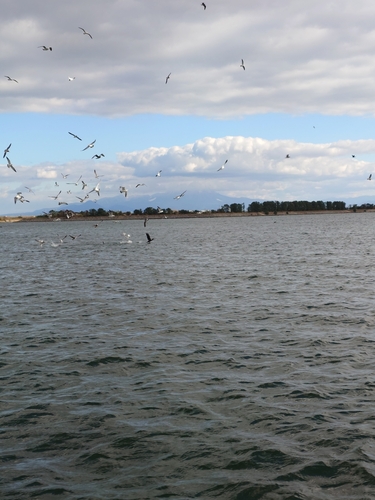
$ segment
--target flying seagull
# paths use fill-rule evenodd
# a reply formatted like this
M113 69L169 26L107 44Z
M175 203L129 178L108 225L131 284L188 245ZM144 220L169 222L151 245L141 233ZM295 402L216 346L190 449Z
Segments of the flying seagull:
M78 186L78 184L82 177L82 174L78 180L76 181L78 182L66 183L69 184Z
M48 47L44 45L40 46L38 46L38 48L42 48L43 51L52 51L52 47Z
M75 138L81 141L82 141L82 139L73 133L69 132L67 132Z
M57 205L68 205L68 203L66 202L61 201L57 203L59 204Z
M82 30L84 35L88 35L91 39L93 38L91 34L87 32L84 28L80 27L78 28Z
M245 70L244 60L242 59L240 60L242 61L240 67L241 67Z
M100 159L101 157L105 157L105 156L102 152L100 155L96 154L92 156L92 159Z
M201 6L203 6L204 10L206 10L206 8L207 8L205 3L203 2L202 1Z
M75 80L75 77L68 77L68 81L72 81Z
M69 233L70 239L71 237L73 241L74 240L81 236L81 234L80 234L76 236L70 235Z
M148 241L147 242L149 243L155 239L153 238L151 238L149 234L150 233L146 233L147 239Z
M30 188L25 186L25 187L29 192L30 194L30 192L34 194L36 193Z
M7 154L8 152L9 154L10 148L12 144L10 143L8 147L4 150L3 158L5 158Z
M89 148L93 148L96 141L95 139L94 141L87 146L81 151L83 151L87 150Z
M87 186L87 184L82 180L81 179L82 186L82 190L84 190Z
M7 167L13 169L14 172L16 172L16 170L12 164L9 158L6 155L7 163Z
M228 161L228 158L224 163L217 171L223 170Z
M165 84L166 83L167 84L169 79L171 75L171 73L170 72L166 78Z
M88 200L89 196L90 195L86 194L85 198L83 198L76 196L76 198L80 200L80 203L83 203L87 198Z
M94 172L95 178L99 178L103 176L104 175L98 175L95 169L94 168Z
M371 173L367 179L368 180L372 180L372 175Z
M51 198L55 200L57 200L57 199L61 193L61 189L58 194L55 196L48 196Z
M139 184L141 183L139 183L134 187L137 188L141 186L145 186L145 184L143 183Z
M24 202L29 202L29 200L26 200L22 194L22 192L18 192L16 196L14 198L14 203L16 204L17 201L19 201L23 203Z
M146 217L144 220L144 227L146 227L147 223L148 220L150 220Z
M17 80L10 77L6 75L4 77L8 79L8 81L13 81L17 83L19 82Z
M97 196L100 196L100 191L99 184L101 183L99 183L90 191L89 192L89 193L94 192L95 192L99 195Z
M61 174L64 180L65 179L69 176L69 174L65 174L61 173Z
M179 199L184 196L185 192L186 193L186 189L184 192L179 195L173 198L175 199Z
M290 158L290 155L288 153L285 158Z
M154 176L159 177L160 177L162 170L161 170Z
M128 193L128 191L125 186L120 186L120 193L123 194L124 194L125 198L127 197Z

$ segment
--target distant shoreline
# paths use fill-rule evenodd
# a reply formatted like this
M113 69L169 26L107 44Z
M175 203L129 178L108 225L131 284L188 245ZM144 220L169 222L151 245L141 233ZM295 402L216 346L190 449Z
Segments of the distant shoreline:
M296 211L270 213L258 212L260 213L250 212L226 213L213 213L209 212L182 214L171 214L165 215L161 214L153 215L147 215L148 220L157 219L179 219L194 218L198 219L213 218L226 218L249 217L269 217L290 216L313 215L336 214L361 213L368 212L375 212L375 209L357 209L355 210L351 209L341 210ZM24 215L20 216L0 216L0 223L8 223L53 222L59 221L64 222L94 221L129 220L144 220L146 215L132 215L104 216L91 216L91 217L76 215L68 219L64 218L54 218Z

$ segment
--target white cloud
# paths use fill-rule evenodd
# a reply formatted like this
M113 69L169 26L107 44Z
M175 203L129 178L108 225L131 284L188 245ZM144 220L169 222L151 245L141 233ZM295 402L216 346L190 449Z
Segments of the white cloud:
M368 174L375 172L375 140L341 141L324 144L301 143L291 140L267 140L260 138L236 136L218 138L205 137L189 144L167 148L149 148L141 151L118 153L118 162L89 160L68 162L60 165L55 164L27 166L17 165L17 173L7 171L4 164L0 170L0 181L4 188L0 200L0 213L8 213L15 194L20 191L28 195L30 202L26 209L31 211L57 204L50 198L62 190L58 200L74 203L100 181L101 199L118 195L120 185L125 185L129 191L129 200L146 195L150 200L164 193L172 198L185 190L190 194L205 191L212 191L235 198L279 200L303 199L342 200L359 196L367 196L370 203L373 198L373 181L367 181ZM227 158L228 162L223 170L217 171ZM26 186L32 188L35 194L27 194ZM158 170L162 170L161 177L155 177ZM94 170L102 177L95 179ZM82 180L88 185L83 190ZM135 189L138 183L146 185ZM68 175L65 180L61 174Z
M5 79L0 82L0 91L8 97L0 102L1 112L28 111L121 116L139 113L190 114L214 117L225 117L268 112L342 114L375 114L375 106L373 81L375 74L375 32L372 21L375 13L375 5L369 0L353 2L342 0L339 5L321 0L291 1L286 3L278 1L216 0L204 12L199 2L184 0L173 3L165 0L137 2L67 0L63 3L35 1L22 3L22 8L15 2L8 2L3 6L0 33L1 52L0 61L4 73L19 81L18 85ZM83 25L93 36L92 40L77 28ZM38 49L39 45L53 46L52 52ZM245 59L246 71L240 68L241 57ZM164 77L171 72L171 78L166 86ZM67 82L70 75L77 76L75 81Z

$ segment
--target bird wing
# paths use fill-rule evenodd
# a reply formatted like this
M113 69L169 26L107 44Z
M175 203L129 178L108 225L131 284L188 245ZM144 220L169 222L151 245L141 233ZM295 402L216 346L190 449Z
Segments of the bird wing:
M146 233L147 238L149 242L151 241L151 237L150 237L149 233Z

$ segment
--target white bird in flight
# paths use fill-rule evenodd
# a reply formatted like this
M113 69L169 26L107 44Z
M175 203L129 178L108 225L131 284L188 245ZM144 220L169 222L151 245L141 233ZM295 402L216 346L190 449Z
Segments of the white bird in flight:
M78 184L82 177L82 174L77 181L78 182L70 182L66 184L69 184L78 186Z
M154 176L159 177L161 176L161 174L162 170L158 170L160 171Z
M244 60L242 59L240 60L242 61L240 67L244 68L242 69L245 70Z
M42 48L43 51L52 51L52 47L48 47L44 45L40 46L38 46L38 48Z
M97 196L100 196L100 186L99 188L100 182L90 191L89 192L89 193L94 192L95 192L99 195Z
M16 170L12 164L9 158L6 155L7 163L7 167L13 169L14 172L16 172Z
M14 198L14 203L16 204L17 201L23 202L21 203L28 202L29 204L29 200L26 200L22 194L22 192L18 192L16 196Z
M95 169L94 168L94 172L95 178L99 178L103 176L104 175L98 175Z
M25 186L25 190L26 188L29 192L30 194L30 192L34 194L36 193L30 188Z
M124 194L125 198L127 197L128 193L128 191L125 186L120 186L120 193L123 194Z
M61 194L61 189L58 194L55 196L48 196L51 198L55 200L57 200L60 194Z
M186 189L184 192L179 195L173 198L175 199L179 199L184 196L185 192L186 193Z
M72 81L75 80L75 77L68 77L68 81Z
M91 34L87 32L84 28L80 27L78 28L81 29L83 31L83 35L88 35L91 39L93 38Z
M13 81L14 82L19 83L17 80L10 77L6 75L4 77L8 79L8 81Z
M88 149L89 148L93 148L96 141L95 139L94 141L85 147L82 151L84 151Z
M228 161L228 158L224 163L217 171L223 170Z

